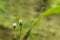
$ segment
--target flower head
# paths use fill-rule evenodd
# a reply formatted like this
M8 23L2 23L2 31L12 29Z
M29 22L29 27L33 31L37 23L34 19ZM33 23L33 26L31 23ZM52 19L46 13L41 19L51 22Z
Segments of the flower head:
M23 22L21 18L19 21L19 23L22 23Z
M21 18L19 21L20 26L22 26L23 21L22 20Z
M18 24L14 23L13 24L13 28L16 28L16 25Z

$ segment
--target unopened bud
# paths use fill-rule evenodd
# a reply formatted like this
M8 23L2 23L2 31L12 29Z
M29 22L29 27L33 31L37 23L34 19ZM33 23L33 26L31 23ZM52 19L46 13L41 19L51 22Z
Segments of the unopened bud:
M16 25L18 24L14 23L13 24L13 28L16 28Z
M21 18L19 21L19 23L22 23L23 22Z
M20 26L22 26L23 21L22 20L21 18L19 21Z

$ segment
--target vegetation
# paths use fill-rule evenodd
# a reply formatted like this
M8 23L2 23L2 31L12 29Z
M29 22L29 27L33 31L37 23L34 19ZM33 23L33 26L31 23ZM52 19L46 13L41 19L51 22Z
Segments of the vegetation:
M60 40L60 0L0 0L0 40ZM13 23L16 23L16 27L14 30L13 26ZM22 19L22 21L23 21L21 25L19 24L19 20Z

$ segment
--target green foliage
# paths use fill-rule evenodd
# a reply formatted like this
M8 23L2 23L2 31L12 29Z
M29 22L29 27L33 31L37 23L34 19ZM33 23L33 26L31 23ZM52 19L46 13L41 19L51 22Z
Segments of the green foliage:
M47 1L47 3L44 3L42 0L41 1L40 0L0 0L0 24L3 24L4 26L7 26L7 27L12 29L12 23L16 22L17 23L17 27L16 30L18 30L19 32L20 26L18 25L18 20L22 18L23 19L23 31L22 31L22 35L23 35L22 38L26 32L26 31L28 31L29 28L33 29L31 31L33 31L35 26L39 23L39 24L42 19L44 18L45 16L51 15L51 14L60 14L60 0L46 0ZM41 5L45 5L45 8L46 10L42 11L44 6L41 6ZM41 10L41 11L37 12L34 10L38 8L39 10ZM33 22L32 22L32 19L33 19ZM32 36L34 36L33 34ZM37 8L36 8L37 7ZM39 7L39 8L38 7ZM42 11L42 12L41 12ZM43 25L43 24L42 25ZM37 27L38 28L38 27Z
M39 16L37 19L36 18L32 24L33 26L37 24L36 23L40 21L43 17L51 14L60 14L60 6L55 6L57 7L53 7L49 9L40 15Z
M34 26L37 26L35 25L39 23L38 22L42 20L44 17L52 14L57 14L55 15L60 14L60 5L59 5L55 7L53 7L51 8L46 11L40 15L38 15L40 16L36 18L38 19L35 19L32 23L31 29L33 30ZM30 40L33 40L32 35L32 34L31 32Z

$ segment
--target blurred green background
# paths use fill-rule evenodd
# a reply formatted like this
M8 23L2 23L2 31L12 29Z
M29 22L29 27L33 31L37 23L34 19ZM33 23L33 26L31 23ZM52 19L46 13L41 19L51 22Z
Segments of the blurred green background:
M41 14L45 13L46 11L49 10L50 8L53 8L57 6L60 6L60 0L0 0L0 28L1 30L0 30L0 40L23 40L24 36L26 35L30 28L32 29L30 30L31 32L30 33L31 33L31 35L29 34L28 38L27 38L27 40L60 40L60 12L55 12L58 11L57 9L55 9L56 11L53 10L52 11L54 11L54 13L51 13L51 15L47 15L43 17L42 19L41 19L38 22L36 22L37 24L34 24L34 26L31 25L33 21L34 22L36 18L37 19ZM19 21L19 19L22 19L23 20L22 31L21 35L20 35L20 30L21 28L20 28L21 26L20 27L18 21ZM13 23L17 23L17 26L15 30L14 30L12 25ZM58 8L59 10L60 11L60 7ZM31 28L31 26L33 27ZM20 36L21 36L21 39ZM58 14L59 13L59 14Z

